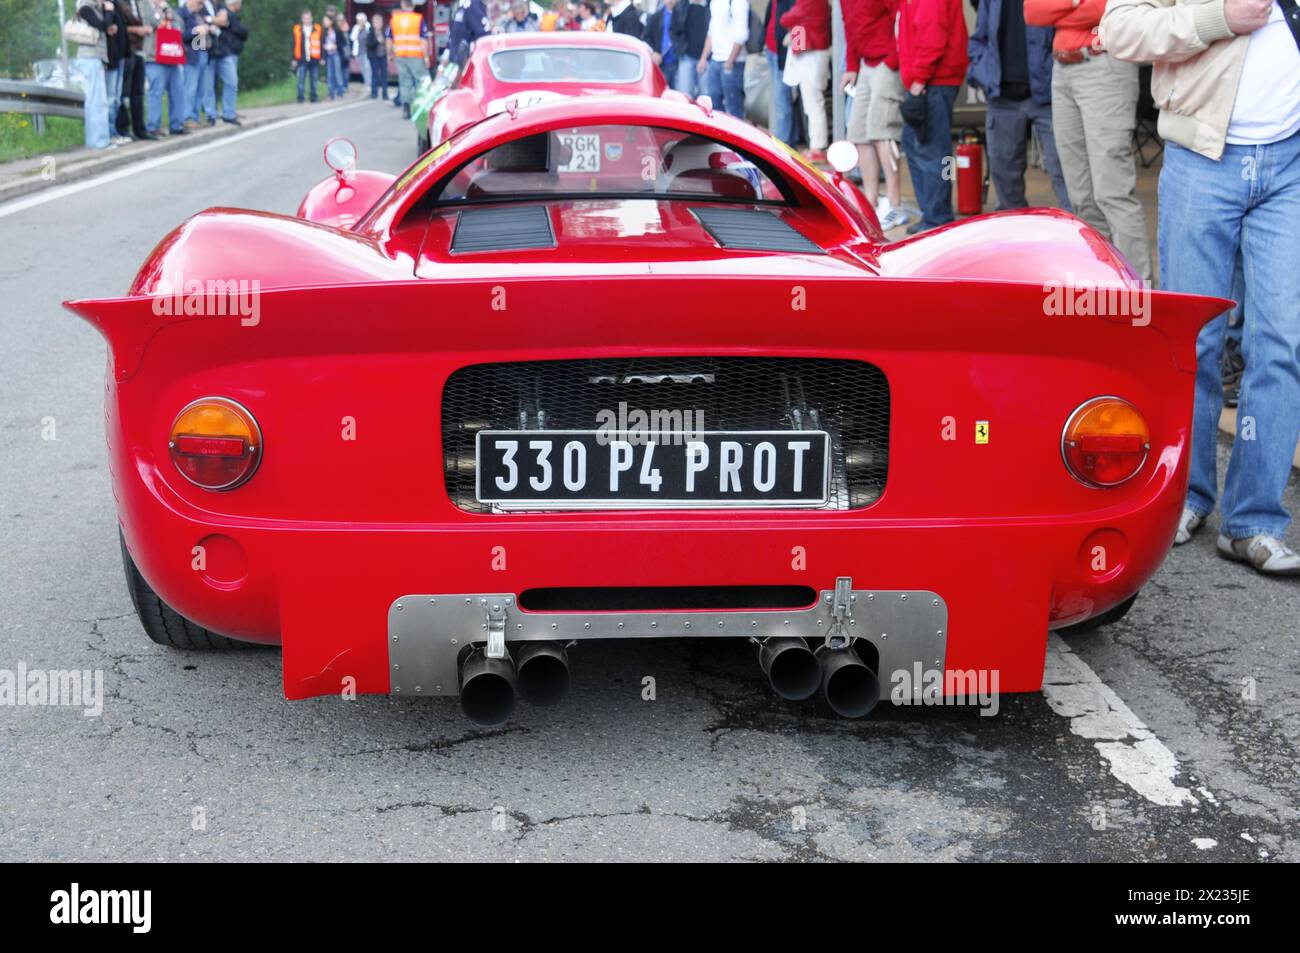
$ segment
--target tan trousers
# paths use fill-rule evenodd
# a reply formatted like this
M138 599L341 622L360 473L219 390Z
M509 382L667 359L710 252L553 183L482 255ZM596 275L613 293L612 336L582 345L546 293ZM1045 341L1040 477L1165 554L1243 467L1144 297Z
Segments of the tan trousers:
M809 146L812 150L825 151L829 144L829 132L826 108L826 89L830 76L830 50L815 50L803 52L802 56L808 58L809 62L804 63L799 85L800 94L808 125Z
M1138 93L1138 67L1134 64L1122 62L1104 54L1073 65L1054 64L1052 83L1052 118L1057 150L1069 197L1077 215L1108 238L1129 261L1140 277L1151 282L1153 275L1145 212L1136 194L1136 168L1133 143Z

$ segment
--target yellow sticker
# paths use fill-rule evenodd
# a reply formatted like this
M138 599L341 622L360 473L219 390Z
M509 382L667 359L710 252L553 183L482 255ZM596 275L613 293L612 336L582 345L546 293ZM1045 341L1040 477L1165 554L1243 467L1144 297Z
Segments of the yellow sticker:
M975 442L980 445L989 443L989 422L986 420L976 421L975 430Z

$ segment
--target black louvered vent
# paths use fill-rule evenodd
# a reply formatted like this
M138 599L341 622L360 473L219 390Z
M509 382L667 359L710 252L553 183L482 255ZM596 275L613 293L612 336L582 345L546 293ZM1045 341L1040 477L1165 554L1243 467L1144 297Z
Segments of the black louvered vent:
M824 254L824 251L773 213L769 211L714 208L694 208L690 210L713 238L723 247L741 250Z
M543 205L526 205L499 208L460 211L450 250L454 253L466 253L505 250L555 247L555 240L547 208Z

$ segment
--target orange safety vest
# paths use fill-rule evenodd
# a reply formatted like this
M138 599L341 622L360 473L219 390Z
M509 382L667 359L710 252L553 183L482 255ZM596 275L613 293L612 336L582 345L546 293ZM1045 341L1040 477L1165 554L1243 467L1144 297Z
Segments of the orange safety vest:
M298 61L307 60L321 60L321 40L322 36L321 25L317 23L313 23L309 37L309 44L310 56L303 56L302 26L299 22L293 26L293 59Z
M423 20L421 14L411 11L399 11L391 14L390 21L395 57L424 57L424 48L420 37Z

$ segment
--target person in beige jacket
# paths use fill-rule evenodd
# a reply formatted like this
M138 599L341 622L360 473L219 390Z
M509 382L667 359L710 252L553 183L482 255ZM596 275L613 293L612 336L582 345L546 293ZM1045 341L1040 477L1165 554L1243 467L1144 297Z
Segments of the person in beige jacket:
M1154 63L1152 93L1160 112L1158 129L1167 142L1159 187L1159 254L1162 285L1169 290L1242 299L1244 315L1242 350L1246 364L1239 401L1238 428L1224 485L1218 552L1268 575L1300 575L1300 557L1283 542L1291 519L1283 500L1300 431L1300 270L1294 261L1300 242L1300 22L1290 25L1278 0L1110 0L1100 24L1100 36L1111 55L1124 60ZM1217 425L1222 401L1219 368L1226 328L1226 314L1205 325L1199 339L1189 492L1175 543L1188 542L1218 502L1216 464Z

